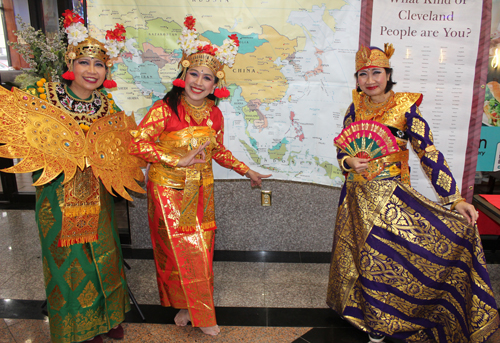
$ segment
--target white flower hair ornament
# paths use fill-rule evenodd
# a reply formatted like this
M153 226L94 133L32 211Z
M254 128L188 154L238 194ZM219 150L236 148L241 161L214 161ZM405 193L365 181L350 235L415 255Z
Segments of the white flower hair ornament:
M106 37L106 43L104 44L89 36L87 28L83 24L83 18L70 10L67 10L63 13L64 21L63 25L68 36L68 45L65 60L69 70L61 75L65 80L74 80L75 76L73 72L73 61L78 58L85 56L99 59L105 63L108 71L103 86L107 88L113 88L117 87L116 82L112 80L111 73L111 69L113 65L112 59L118 57L124 48L125 30L122 24L116 24L114 30L107 30Z
M206 41L198 40L198 33L194 27L196 19L191 16L185 18L183 31L177 42L183 51L183 55L180 64L182 68L182 72L181 77L173 81L173 85L179 87L184 88L186 71L190 67L204 66L208 67L219 80L218 85L214 93L215 97L222 98L228 97L230 93L225 86L225 74L223 70L225 65L230 68L233 66L239 45L239 41L236 34L231 35L223 41L223 45L221 47Z

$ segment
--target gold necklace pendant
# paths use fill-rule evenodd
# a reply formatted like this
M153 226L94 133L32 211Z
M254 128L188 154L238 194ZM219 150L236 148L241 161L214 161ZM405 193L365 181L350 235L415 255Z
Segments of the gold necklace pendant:
M202 121L209 117L211 108L209 103L206 98L201 106L195 106L191 104L186 100L184 94L181 98L181 102L185 109L186 113L186 120L189 124L189 118L193 118L198 125L200 125Z
M376 103L372 102L370 96L365 96L361 104L362 109L360 112L362 120L374 120L373 118L377 117L386 112L387 108L389 108L388 104L392 102L393 96L393 91L390 91L390 96L384 101L380 103Z

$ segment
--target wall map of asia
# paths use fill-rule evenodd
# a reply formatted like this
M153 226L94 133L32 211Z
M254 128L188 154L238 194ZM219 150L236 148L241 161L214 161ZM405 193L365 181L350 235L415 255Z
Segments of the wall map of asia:
M119 86L112 93L118 105L129 114L133 112L138 123L155 101L162 99L178 72L178 63L182 54L176 41L182 30L185 16L192 15L197 19L196 28L201 36L220 46L227 35L238 34L240 46L233 69L225 69L227 86L232 94L218 105L225 116L225 145L239 159L262 173L272 173L276 179L340 186L344 179L337 163L333 139L341 132L343 116L351 101L351 92L354 87L354 58L358 45L360 6L360 0L303 1L196 0L147 1L111 0L88 0L89 27L93 36L100 37L117 22L122 23L127 30L126 51L113 68L113 78ZM220 167L214 163L215 177L227 179L240 177L235 173Z

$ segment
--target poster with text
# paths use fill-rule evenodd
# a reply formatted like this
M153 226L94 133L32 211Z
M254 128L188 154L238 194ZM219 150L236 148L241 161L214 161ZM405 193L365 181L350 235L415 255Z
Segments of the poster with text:
M481 27L482 0L374 0L373 5L371 44L383 48L384 43L392 43L396 49L390 63L394 70L392 79L398 83L393 89L397 92L423 93L423 101L420 108L423 117L429 124L433 133L436 148L443 153L461 190L473 93L474 74ZM422 170L417 155L411 154L410 161L412 186L430 199L437 200L434 189Z

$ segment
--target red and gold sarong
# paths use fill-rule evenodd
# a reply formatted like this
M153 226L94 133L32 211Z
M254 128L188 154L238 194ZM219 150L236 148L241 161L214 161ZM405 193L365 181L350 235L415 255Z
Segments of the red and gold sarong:
M201 225L203 214L203 189L199 193L195 232L189 233L178 231L184 190L178 190L148 182L148 216L156 265L158 286L162 306L170 306L181 309L188 309L193 327L208 327L216 325L215 310L213 299L213 271L212 267L214 235L214 230L204 231Z
M178 105L176 114L162 101L158 101L151 109L133 134L134 139L129 148L130 153L152 163L148 173L148 216L155 258L159 291L162 305L189 310L192 325L196 327L208 327L216 325L213 297L213 272L212 268L215 221L212 159L222 166L233 170L243 176L250 170L245 164L238 161L223 145L224 121L222 114L212 101L208 99L201 107L193 107L182 100ZM181 158L207 141L211 142L205 149L205 163L197 163L184 168L177 165Z

